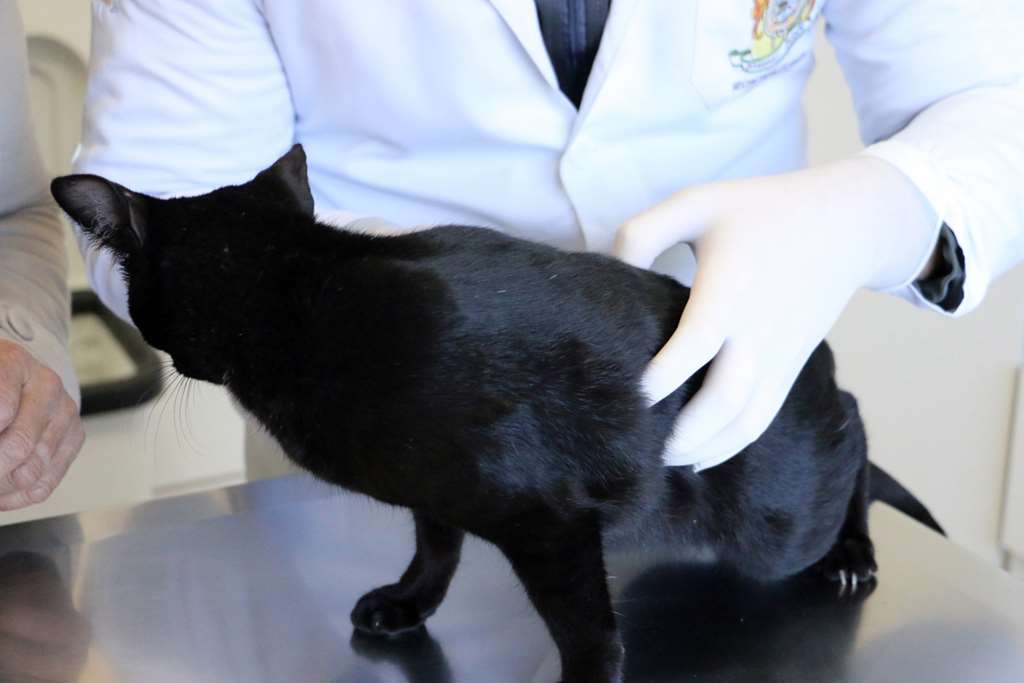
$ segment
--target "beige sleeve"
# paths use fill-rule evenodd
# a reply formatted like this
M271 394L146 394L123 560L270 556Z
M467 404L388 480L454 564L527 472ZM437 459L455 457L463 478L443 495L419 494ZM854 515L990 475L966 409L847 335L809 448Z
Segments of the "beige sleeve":
M17 342L60 376L68 392L78 400L78 387L67 350L69 326L69 296L67 288L67 267L62 225L58 211L49 194L48 179L40 158L29 112L26 43L16 2L0 2L0 113L0 336Z

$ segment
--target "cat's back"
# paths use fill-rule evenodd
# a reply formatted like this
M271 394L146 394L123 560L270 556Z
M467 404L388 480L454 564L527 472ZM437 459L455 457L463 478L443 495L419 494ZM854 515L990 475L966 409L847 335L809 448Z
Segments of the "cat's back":
M289 277L304 284L289 288L301 305L303 352L318 356L317 368L353 365L366 369L379 362L399 367L427 370L430 360L447 362L457 355L461 366L491 373L538 370L538 364L615 366L627 377L637 376L675 328L689 292L677 282L597 254L567 252L478 227L447 226L394 237L362 239L338 234L336 249L316 248ZM323 345L323 339L338 339L337 345Z
M413 432L424 453L428 443L442 443L450 461L472 462L490 473L483 478L503 490L564 491L564 486L584 485L584 498L620 498L615 492L587 491L588 482L619 482L635 479L638 470L655 464L659 447L638 382L647 363L677 324L687 292L679 283L595 254L565 252L484 229L451 226L371 242L364 253L345 262L340 285L326 290L332 299L319 307L337 320L339 342L319 368L329 367L341 378L330 393L352 395L343 402L354 407L345 416L347 434L368 432L366 411L372 411L372 424L389 425L383 441L378 431L360 441L389 444Z
M425 254L420 263L444 283L465 327L487 335L501 334L511 338L528 337L539 343L574 340L592 347L595 352L647 360L657 351L677 324L689 291L673 279L627 265L610 257L593 253L563 251L553 247L512 237L493 230L460 226L446 226L411 235L407 252Z

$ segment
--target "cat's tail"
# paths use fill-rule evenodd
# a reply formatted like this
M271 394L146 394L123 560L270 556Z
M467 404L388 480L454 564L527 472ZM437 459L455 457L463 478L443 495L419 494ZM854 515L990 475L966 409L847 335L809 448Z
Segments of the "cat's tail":
M945 532L922 502L890 475L874 463L868 463L870 468L869 477L869 497L872 502L877 500L885 503L945 536Z

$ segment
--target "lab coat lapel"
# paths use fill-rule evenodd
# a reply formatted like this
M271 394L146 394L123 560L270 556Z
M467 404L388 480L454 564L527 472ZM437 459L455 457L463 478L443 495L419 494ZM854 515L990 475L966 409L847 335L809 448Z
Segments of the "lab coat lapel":
M615 62L615 58L622 43L626 36L637 7L641 0L612 0L608 17L599 48L584 92L576 122L576 131L584 123L600 93Z
M550 86L557 90L559 89L556 73L546 49L540 27L535 3L530 0L489 0L513 33Z

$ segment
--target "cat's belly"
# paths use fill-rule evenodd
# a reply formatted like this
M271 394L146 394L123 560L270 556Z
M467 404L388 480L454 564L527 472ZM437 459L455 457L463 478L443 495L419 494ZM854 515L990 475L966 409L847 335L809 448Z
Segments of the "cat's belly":
M663 533L653 533L649 530L638 532L634 530L627 530L610 526L602 530L602 539L605 551L610 554L643 557L645 560L699 564L711 564L720 561L721 555L712 544L673 529L664 528Z

